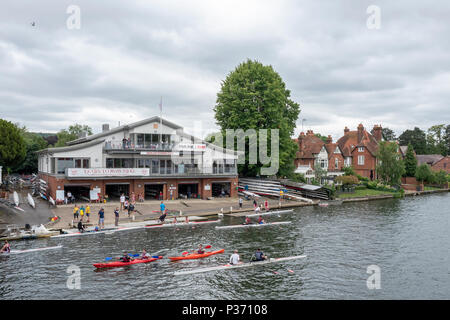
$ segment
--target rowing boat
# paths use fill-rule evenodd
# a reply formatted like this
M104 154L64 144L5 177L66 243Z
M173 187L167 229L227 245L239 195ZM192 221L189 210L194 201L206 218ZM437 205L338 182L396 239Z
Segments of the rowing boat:
M118 228L107 228L109 229L104 229L100 231L90 230L82 232L76 231L78 232L73 232L64 234L54 235L50 237L52 238L61 238L68 237L81 236L97 234L104 234L113 231L113 232L118 230Z
M13 199L16 206L17 208L19 205L19 197L17 192L15 190L13 193Z
M220 266L204 268L194 269L193 270L181 271L174 272L174 275L183 275L199 273L207 272L212 271L232 269L239 268L247 267L256 266L272 263L280 262L297 259L306 258L306 255L299 255L301 256L296 256L276 258L271 258L267 260L254 262L244 263L242 263L235 265L228 264Z
M192 253L192 254L182 256L178 257L170 257L168 258L172 261L184 260L193 259L198 259L207 257L213 255L221 253L225 252L224 251L224 249L219 249L221 250L218 250L206 252L203 254Z
M275 214L289 213L294 211L291 209L287 210L281 210L273 211L263 212L251 214L245 215L248 217L261 216Z
M64 246L61 245L57 245L59 246L48 247L38 248L22 250L12 250L8 253L11 254L17 254L33 252L42 251L47 250L60 249ZM1 253L4 254L6 253Z
M238 228L257 227L271 226L278 225L284 225L292 223L289 221L281 221L279 222L275 222L259 224L245 224L237 225L221 226L217 226L214 228L219 229L227 229Z
M179 227L191 225L198 225L207 224L218 223L222 221L220 220L206 220L202 221L190 221L186 223L187 222L173 223L158 224L150 225L146 225L145 228L149 228L168 227Z
M92 265L96 267L97 268L108 268L121 267L135 264L146 263L152 262L162 258L162 256L157 257L159 258L138 259L134 259L128 262L117 261L105 263L96 263Z
M31 207L35 208L35 204L34 200L31 195L32 194L28 193L27 198L28 201Z

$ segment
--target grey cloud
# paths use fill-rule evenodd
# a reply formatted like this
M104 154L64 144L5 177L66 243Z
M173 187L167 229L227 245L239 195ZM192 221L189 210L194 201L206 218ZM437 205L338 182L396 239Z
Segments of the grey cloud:
M2 2L0 13L0 117L20 122L37 131L56 131L74 122L83 122L98 130L104 122L116 123L159 114L159 99L163 96L163 116L186 127L201 119L206 132L217 131L212 110L221 81L240 63L248 58L272 65L285 81L293 99L300 103L302 109L296 133L300 130L302 117L309 120L304 124L323 134L341 135L344 125L353 126L366 120L367 126L379 123L399 132L417 125L424 129L436 123L449 122L448 102L450 89L445 83L449 79L450 61L448 54L450 47L448 18L450 7L447 1L437 1L431 5L417 1L377 1L381 11L381 30L366 29L367 9L371 1L344 2L340 1L317 2L311 1L201 2L167 1L163 2L111 1L101 4L90 1L41 1L37 3L18 0ZM81 30L66 29L66 9L71 3L81 7ZM30 21L36 21L36 27L30 26Z

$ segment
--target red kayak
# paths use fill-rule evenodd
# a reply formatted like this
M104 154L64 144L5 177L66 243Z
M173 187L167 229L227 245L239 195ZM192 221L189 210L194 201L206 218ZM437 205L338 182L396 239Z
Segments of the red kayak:
M157 258L139 259L135 259L129 262L116 261L112 262L104 263L96 263L92 265L96 267L97 268L108 268L121 267L129 265L144 263L148 263L162 258L164 257L160 256Z
M220 249L220 250L206 252L203 254L199 254L195 253L182 256L178 257L170 257L168 258L172 261L184 260L191 259L195 259L204 258L213 255L221 253L225 252L224 251L224 249Z

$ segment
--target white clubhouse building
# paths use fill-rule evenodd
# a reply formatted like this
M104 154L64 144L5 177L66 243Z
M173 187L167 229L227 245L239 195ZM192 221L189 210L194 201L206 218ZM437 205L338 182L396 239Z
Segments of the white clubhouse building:
M40 178L47 182L49 195L58 201L63 201L69 191L78 199L95 200L99 197L118 198L121 193L130 196L133 192L138 200L139 194L146 199L206 198L210 197L227 196L237 196L237 154L232 150L224 149L196 138L183 132L183 128L159 117L151 118L110 129L108 125L103 125L102 132L68 142L66 147L49 148L38 151L39 159L38 165Z

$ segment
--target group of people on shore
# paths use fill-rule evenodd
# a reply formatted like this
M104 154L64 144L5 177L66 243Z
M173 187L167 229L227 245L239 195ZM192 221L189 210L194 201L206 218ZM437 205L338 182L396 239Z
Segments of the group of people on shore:
M73 223L78 222L77 227L80 232L85 232L85 226L83 223L83 221L85 214L87 218L86 222L90 222L90 217L91 209L89 205L79 207L76 203L73 210ZM120 214L125 209L129 218L134 218L134 212L138 212L135 208L134 202L128 203L123 194L122 195L120 201L120 207L116 207L114 211L115 226L118 226ZM97 230L101 230L104 229L105 210L102 206L98 213L98 218L99 218ZM160 208L161 216L160 214L159 221L163 223L167 215L167 210L165 205L163 201L161 201Z
M263 210L268 211L270 210L268 201L266 198L263 203L259 204L258 203L254 197L253 199L253 205L255 213L257 213ZM243 198L241 197L239 197L239 209L242 209L243 203Z

